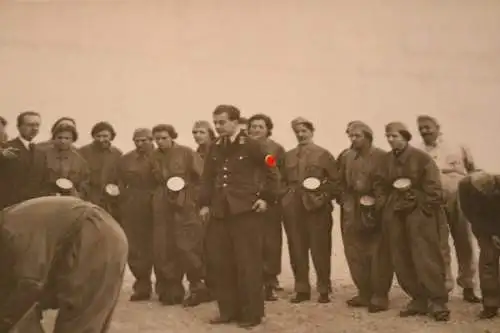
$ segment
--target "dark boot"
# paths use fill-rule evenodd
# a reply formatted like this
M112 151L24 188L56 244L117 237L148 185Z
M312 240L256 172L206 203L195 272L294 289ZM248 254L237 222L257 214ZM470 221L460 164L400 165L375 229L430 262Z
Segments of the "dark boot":
M318 302L319 303L323 304L330 303L329 293L328 295L328 293L322 293L319 295Z
M274 287L272 286L266 286L265 289L265 300L268 301L277 301L278 299L277 295L275 294Z
M368 307L370 304L369 300L368 300L361 296L358 295L354 297L345 302L350 307L357 308L364 307Z
M463 291L463 300L469 303L471 303L476 304L481 302L481 299L477 296L475 294L473 288L464 288Z
M299 292L289 301L292 303L297 304L305 301L309 301L311 298L311 294L309 293L303 292Z
M484 306L482 311L478 314L479 319L491 319L497 316L498 314L498 309L499 308L495 307Z

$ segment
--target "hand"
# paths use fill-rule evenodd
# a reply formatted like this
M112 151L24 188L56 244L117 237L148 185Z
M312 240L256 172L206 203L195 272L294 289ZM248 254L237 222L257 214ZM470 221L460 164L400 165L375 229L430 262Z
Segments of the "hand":
M18 157L18 155L19 149L12 147L7 147L9 148L0 149L0 153L4 158L9 159L13 159Z
M202 207L199 212L199 216L203 222L207 222L209 218L210 214L210 208L208 207Z
M492 238L493 245L494 245L496 249L500 249L500 237L495 235L493 235Z
M268 207L268 206L267 202L261 199L259 199L253 204L252 209L256 212L261 213L266 211Z

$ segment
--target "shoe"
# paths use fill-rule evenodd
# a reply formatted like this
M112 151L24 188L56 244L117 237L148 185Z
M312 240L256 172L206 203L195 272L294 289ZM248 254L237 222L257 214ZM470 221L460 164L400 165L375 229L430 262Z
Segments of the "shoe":
M408 317L419 316L423 316L427 315L427 311L420 310L414 309L406 309L401 311L400 310L399 316L403 318Z
M238 321L235 319L237 318L228 317L224 317L220 316L210 320L210 322L209 323L213 325L229 324L230 323Z
M442 322L446 322L450 320L450 311L446 310L444 310L442 311L433 312L432 315L432 317L436 320L434 321Z
M484 306L482 311L478 314L479 319L491 319L497 316L498 316L498 308L496 307L488 307Z
M250 329L257 326L261 324L262 320L260 318L258 319L246 321L242 321L238 322L238 327L248 329Z
M265 300L268 301L277 301L278 299L277 295L276 295L273 287L265 287Z
M149 293L133 293L130 297L129 301L130 300L132 302L147 301L151 299L151 294Z
M191 293L183 302L183 306L186 307L194 307L199 305L200 303L201 305L201 301L200 299L196 293Z
M329 303L330 303L330 301L329 294L327 293L321 293L318 299L318 303L324 304Z
M368 308L368 312L371 313L378 313L383 312L388 310L388 308L386 307L381 306L372 304L369 304Z
M476 304L481 302L481 299L475 295L474 290L471 288L464 288L463 291L463 300L469 303L471 303Z
M289 301L292 303L297 304L305 301L309 301L311 298L311 293L299 292Z
M368 301L363 298L359 296L356 296L346 301L347 306L355 308L366 307L367 307L370 305L369 301Z

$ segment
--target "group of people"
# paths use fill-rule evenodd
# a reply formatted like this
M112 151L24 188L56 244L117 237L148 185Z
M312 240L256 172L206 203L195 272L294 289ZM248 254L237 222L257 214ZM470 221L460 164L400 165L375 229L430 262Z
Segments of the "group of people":
M365 307L372 313L387 311L393 275L411 300L400 313L401 317L429 315L438 321L449 321L448 297L455 284L451 268L450 233L453 238L459 266L457 283L463 290L463 301L480 304L481 300L474 292L476 267L473 242L474 233L480 246L479 268L483 307L480 318L496 317L500 303L500 285L498 273L500 250L500 228L494 224L499 215L500 177L476 169L469 150L445 139L436 118L421 115L417 120L423 143L412 146L412 135L405 124L393 121L385 126L385 135L392 150L386 151L373 146L373 130L361 121L351 121L345 131L352 144L335 158L328 150L314 143L315 125L301 116L291 121L291 127L297 139L296 147L288 151L271 138L274 125L269 115L257 114L245 120L234 105L218 105L212 113L213 122L195 121L192 133L197 150L175 143L178 135L173 125L163 124L135 130L132 136L136 149L124 154L112 144L116 134L112 124L99 121L91 130L93 143L77 148L78 128L74 119L63 117L51 129L52 140L35 144L42 116L29 110L17 117L18 137L7 142L3 130L8 123L1 117L0 137L5 139L0 148L0 207L4 208L0 224L0 261L7 260L13 269L9 279L1 279L0 290L12 304L21 303L14 311L0 300L0 327L17 324L36 302L38 310L50 307L60 309L60 327L72 327L71 332L79 332L73 311L87 314L78 323L82 327L109 325L125 263L124 255L135 279L131 301L149 300L155 292L161 304L193 306L216 299L220 314L211 324L237 322L241 327L250 328L260 324L264 314L264 302L278 300L282 250L282 226L286 233L291 266L295 280L295 293L290 301L295 304L310 300L309 260L311 256L317 278L318 303L330 303L333 200L341 206L341 230L345 253L352 279L359 292L346 302L349 307ZM100 277L74 273L69 267L75 263L72 250L89 261L83 264L102 267L103 284L88 288L88 293L111 296L100 307L95 305L100 299L74 304L71 295L88 280ZM185 276L189 282L189 291L185 290L182 282ZM96 251L104 252L92 260L87 257ZM118 221L126 236L122 236L114 221ZM113 245L106 245L95 239L108 239Z

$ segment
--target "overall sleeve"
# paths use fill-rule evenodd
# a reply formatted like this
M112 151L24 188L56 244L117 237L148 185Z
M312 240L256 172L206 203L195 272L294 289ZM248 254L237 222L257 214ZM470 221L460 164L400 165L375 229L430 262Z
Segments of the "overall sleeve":
M320 158L320 162L324 167L325 172L326 176L326 182L322 185L323 189L332 199L336 199L340 196L341 192L341 182L337 162L333 156L333 155L326 151Z
M216 169L215 160L213 159L214 149L214 145L210 145L205 158L204 163L203 171L201 177L200 191L198 199L199 207L205 207L210 206L211 199L214 189L214 180L216 176Z
M420 187L421 191L419 203L424 210L437 208L443 204L443 200L444 196L441 181L441 176L439 168L436 164L432 159L429 159L424 162L423 169L423 176L421 180Z

